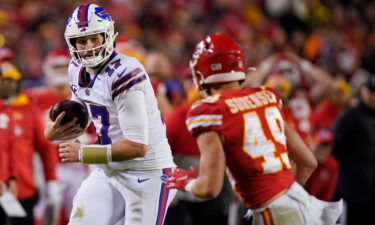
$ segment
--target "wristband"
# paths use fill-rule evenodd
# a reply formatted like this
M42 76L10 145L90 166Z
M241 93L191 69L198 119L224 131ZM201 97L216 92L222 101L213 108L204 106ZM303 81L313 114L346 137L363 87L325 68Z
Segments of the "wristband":
M86 164L107 164L112 161L111 146L112 145L81 145L80 149L78 153L78 157L80 162Z
M193 179L189 181L188 182L185 186L185 188L184 186L185 191L190 192L192 192L192 188L196 180L197 179Z

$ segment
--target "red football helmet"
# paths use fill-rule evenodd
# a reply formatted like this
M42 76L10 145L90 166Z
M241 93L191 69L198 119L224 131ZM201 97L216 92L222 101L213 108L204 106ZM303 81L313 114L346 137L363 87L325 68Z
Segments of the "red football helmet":
M197 44L191 60L190 61L190 67L195 86L200 90L206 90L206 84L215 83L243 80L245 79L245 59L243 51L239 45L229 36L224 34L213 34L206 37L206 38Z
M301 75L300 70L298 66L299 62L289 56L285 54L279 54L275 61L274 62L272 70L278 72L288 80L292 86L292 90L300 86L301 82Z
M7 61L12 62L14 59L14 55L15 55L13 51L10 49L6 47L2 47L1 49L0 47L0 62Z
M48 85L52 86L63 85L69 85L69 81L68 68L70 61L71 57L67 51L63 49L58 49L60 50L55 50L49 53L44 62L43 63L43 70L46 76Z

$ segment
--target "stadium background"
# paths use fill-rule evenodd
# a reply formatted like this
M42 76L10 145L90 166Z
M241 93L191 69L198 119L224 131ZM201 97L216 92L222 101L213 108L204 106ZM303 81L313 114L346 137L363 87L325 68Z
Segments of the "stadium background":
M206 35L215 32L227 33L237 40L244 49L248 67L257 67L266 58L276 53L290 51L327 71L331 78L341 78L350 85L352 99L356 98L360 86L366 78L375 73L375 1L362 0L235 0L130 0L86 1L54 0L0 0L0 48L7 48L14 52L13 62L20 70L23 76L22 88L46 86L46 80L43 71L43 63L48 53L54 50L67 48L64 37L65 24L71 12L79 5L86 3L96 3L108 11L115 22L115 28L120 34L118 41L131 42L131 50L127 49L129 54L134 54L146 64L146 69L166 86L158 91L161 95L165 94L172 108L180 106L186 95L183 82L187 77L187 69L195 44ZM156 52L157 67L147 68L147 60ZM315 102L313 108L317 109L321 102ZM167 106L166 111L172 110ZM0 50L0 57L4 52Z

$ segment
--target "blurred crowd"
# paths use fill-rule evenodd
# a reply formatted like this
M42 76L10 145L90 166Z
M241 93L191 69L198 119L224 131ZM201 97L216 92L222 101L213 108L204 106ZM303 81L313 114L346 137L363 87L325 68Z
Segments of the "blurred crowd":
M168 137L176 159L183 165L192 165L200 157L193 138L179 135L189 135L181 131L185 129L184 116L192 103L199 98L193 87L188 66L194 47L198 41L208 34L215 32L227 33L237 40L245 51L248 70L245 86L266 85L276 89L284 100L286 120L295 128L313 151L319 162L319 166L306 186L310 193L325 201L334 199L336 184L339 179L339 163L331 154L333 148L342 159L342 153L334 145L334 140L341 131L335 131L335 123L342 110L358 104L363 84L373 93L375 92L375 81L368 81L375 72L375 1L359 0L162 0L111 0L103 1L95 0L89 2L98 4L107 10L115 22L115 28L119 33L116 45L116 51L135 57L143 63L151 78L159 103L159 107L166 118L166 122L178 127L175 132L170 128ZM44 101L40 90L68 80L55 78L59 67L67 66L66 44L64 37L65 24L74 8L89 1L47 0L2 0L0 4L0 59L10 60L19 70L22 75L21 89L28 89L27 93L39 99L39 109L46 112L50 105L41 105ZM222 201L211 204L226 204L225 212L220 208L223 217L231 217L232 223L240 224L239 219L228 215L228 210L242 207L232 203L233 197L223 197ZM186 203L182 209L191 208L190 203L201 203L190 196L180 196L180 200ZM69 88L64 87L54 101L69 97ZM51 61L51 56L56 58L65 54L65 61ZM173 218L167 219L168 224L173 224ZM51 94L45 94L44 98L51 98ZM229 187L223 195L229 195ZM66 69L62 68L61 74L66 73ZM172 208L176 213L181 211ZM338 193L336 198L343 196ZM48 70L51 66L54 70Z
M109 11L116 22L115 27L120 34L139 41L147 51L160 51L170 59L172 68L165 77L180 78L190 58L195 43L207 34L214 32L221 32L228 33L241 43L246 52L249 66L255 66L262 60L273 53L287 50L291 50L322 67L333 76L342 76L348 80L358 73L374 72L375 36L374 28L375 14L375 5L374 1L358 0L336 0L332 1L316 0L281 0L277 1L267 0L255 0L251 1L235 0L166 0L153 1L149 0L132 1L127 0L112 0L108 1L91 1L102 6ZM69 14L76 6L86 1L48 0L29 1L13 0L2 0L0 7L0 47L5 46L15 51L16 55L16 63L27 81L23 85L28 86L42 85L44 79L41 65L46 55L52 50L66 47L63 34Z

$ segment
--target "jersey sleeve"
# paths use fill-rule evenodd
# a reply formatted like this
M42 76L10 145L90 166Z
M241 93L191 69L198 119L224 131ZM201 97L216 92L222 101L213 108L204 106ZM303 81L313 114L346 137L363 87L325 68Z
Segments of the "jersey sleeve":
M112 100L115 100L119 95L123 95L133 90L141 90L143 91L145 87L144 82L148 77L148 76L142 64L137 60L133 58L130 57L126 58L130 61L125 68L120 66L116 71L116 72L113 76L113 80L111 86L111 90Z
M131 141L143 144L148 144L148 121L146 105L144 94L141 90L136 90L131 92L126 95L121 95L116 98L116 106L118 111L118 115L121 129L124 135L124 137Z
M204 132L211 131L220 131L220 126L221 128L223 118L220 106L217 104L198 102L193 104L189 111L187 115L186 125L190 133L195 137Z

